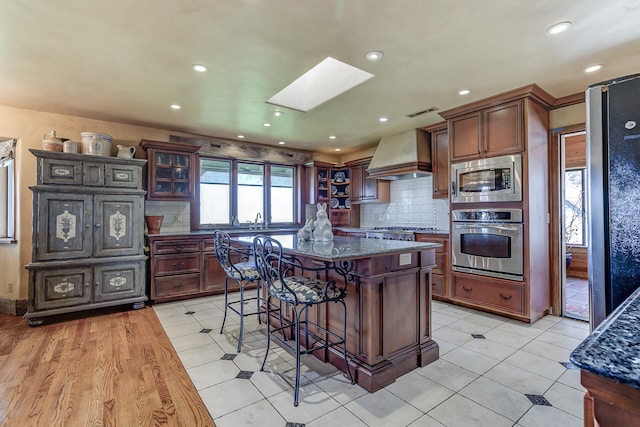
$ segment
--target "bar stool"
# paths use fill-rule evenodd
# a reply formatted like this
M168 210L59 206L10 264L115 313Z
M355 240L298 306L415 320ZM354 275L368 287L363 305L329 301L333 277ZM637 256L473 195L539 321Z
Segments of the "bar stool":
M319 350L342 345L344 362L351 384L355 383L349 367L346 349L346 334L347 314L344 300L346 296L347 270L339 267L307 267L293 257L283 256L282 245L277 240L265 235L255 236L253 247L257 266L260 276L268 291L266 308L267 312L267 347L260 371L263 371L270 347L271 335L281 330L284 336L285 329L289 329L291 337L296 342L292 347L286 339L279 342L296 353L296 362L294 398L294 406L298 406L300 375L300 354L308 354ZM341 336L308 319L309 307L330 302L339 303L344 309L343 335ZM272 297L287 306L293 318L289 325L280 320L280 327L271 327L269 311ZM343 279L341 284L329 279L329 272L337 273ZM304 349L301 349L301 338L304 338ZM318 330L319 334L309 329ZM316 277L303 276L305 274ZM330 342L329 337L335 340ZM300 319L304 314L304 320Z
M230 243L230 235L217 229L214 233L214 247L217 258L219 262L226 274L224 292L224 316L220 331L222 335L227 315L227 309L230 309L240 316L240 328L239 332L237 352L240 353L242 344L244 324L244 317L257 314L259 323L261 323L260 315L268 313L265 309L261 308L262 299L260 294L261 290L261 280L254 261L251 250L245 250L240 248L232 247ZM239 300L229 301L228 280L231 279L237 281L239 285L240 296ZM255 297L245 298L245 287L250 284L256 284L257 293ZM256 300L256 309L246 312L245 309L245 302Z

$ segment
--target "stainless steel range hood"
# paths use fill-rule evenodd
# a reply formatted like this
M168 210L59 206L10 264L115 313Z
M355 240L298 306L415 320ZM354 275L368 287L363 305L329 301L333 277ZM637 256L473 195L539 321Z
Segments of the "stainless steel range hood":
M410 131L385 137L382 138L373 156L368 168L369 176L373 178L387 180L394 180L414 178L431 175L432 168L431 149L427 132L420 129L415 129Z

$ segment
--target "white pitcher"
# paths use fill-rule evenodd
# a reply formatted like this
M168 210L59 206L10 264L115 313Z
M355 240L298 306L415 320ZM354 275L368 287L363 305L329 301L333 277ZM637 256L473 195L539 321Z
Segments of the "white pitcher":
M136 147L134 146L129 146L117 145L118 152L117 153L117 157L126 158L133 158L134 155L136 151Z

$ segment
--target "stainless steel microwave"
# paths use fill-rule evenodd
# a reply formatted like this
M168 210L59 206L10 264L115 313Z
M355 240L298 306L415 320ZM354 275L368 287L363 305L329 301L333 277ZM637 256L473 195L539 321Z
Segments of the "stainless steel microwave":
M451 203L460 203L522 201L522 155L508 155L497 157L480 159L457 163L451 165L452 188L451 195Z

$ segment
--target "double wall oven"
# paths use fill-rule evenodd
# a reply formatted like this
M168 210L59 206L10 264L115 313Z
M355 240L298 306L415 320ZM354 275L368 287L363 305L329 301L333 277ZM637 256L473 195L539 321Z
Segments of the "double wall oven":
M452 211L452 271L463 272L520 281L523 281L523 268L524 232L522 210L518 209L457 209Z

